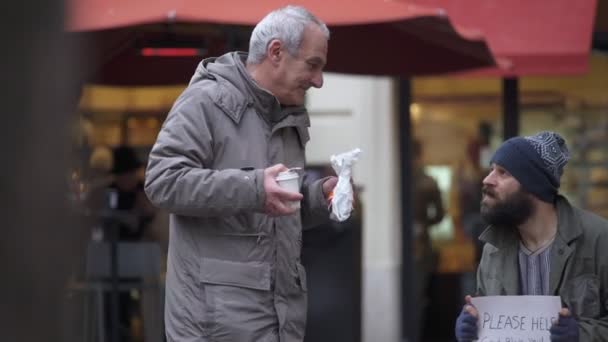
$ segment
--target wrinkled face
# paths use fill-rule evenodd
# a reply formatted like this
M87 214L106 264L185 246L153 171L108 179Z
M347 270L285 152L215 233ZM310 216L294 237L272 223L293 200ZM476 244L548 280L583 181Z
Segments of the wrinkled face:
M487 223L495 226L516 227L525 222L532 214L534 209L531 194L524 190L519 182L506 170L499 165L493 164L489 174L483 181L481 208L481 215L483 220Z
M293 56L285 48L278 66L278 75L275 80L277 86L273 92L282 105L304 105L306 91L311 87L321 88L323 84L323 77L322 72L327 60L328 42L319 27L311 24L305 28L302 41L297 54Z

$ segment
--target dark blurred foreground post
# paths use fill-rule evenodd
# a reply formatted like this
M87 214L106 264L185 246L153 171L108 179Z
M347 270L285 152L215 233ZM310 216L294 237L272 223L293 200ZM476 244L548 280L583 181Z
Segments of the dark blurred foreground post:
M17 342L42 341L71 341L65 336L75 317L67 313L66 282L79 260L78 244L83 234L70 219L67 200L71 144L69 136L74 124L73 118L78 96L77 88L71 77L76 66L63 36L64 11L62 2L57 0L2 1L3 19L0 23L2 83L2 132L0 141L3 151L0 155L0 203L2 222L0 226L0 295L2 299L0 307L0 340Z

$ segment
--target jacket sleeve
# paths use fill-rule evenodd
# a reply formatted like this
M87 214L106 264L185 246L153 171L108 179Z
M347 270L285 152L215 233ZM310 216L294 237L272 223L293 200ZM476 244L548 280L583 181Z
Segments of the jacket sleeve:
M308 229L329 222L329 204L322 191L322 185L328 177L326 177L309 183L305 181L302 187L302 192L303 196L301 213L303 229Z
M246 171L238 169L212 170L214 155L213 148L214 138L208 113L204 113L205 104L201 103L199 90L196 98L187 91L176 101L165 122L150 153L145 179L145 192L153 204L175 214L191 216L227 216L249 211L261 211L264 203L263 170Z
M599 282L599 288L600 294L599 298L600 304L599 317L596 319L581 317L578 319L579 331L579 342L604 342L608 341L608 226L604 225L604 230L596 241L596 254L595 254L597 266Z
M608 341L608 317L604 316L598 319L594 319L582 318L578 320L579 330L579 342L604 342Z

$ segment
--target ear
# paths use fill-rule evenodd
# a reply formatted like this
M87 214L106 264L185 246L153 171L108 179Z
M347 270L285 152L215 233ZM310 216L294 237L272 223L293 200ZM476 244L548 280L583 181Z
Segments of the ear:
M284 53L283 49L283 45L281 41L277 39L273 39L268 45L267 50L267 56L272 64L278 64L282 58Z

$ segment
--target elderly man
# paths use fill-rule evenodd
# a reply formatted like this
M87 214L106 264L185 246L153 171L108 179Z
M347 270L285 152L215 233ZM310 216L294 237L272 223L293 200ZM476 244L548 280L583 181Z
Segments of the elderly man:
M166 289L166 328L168 341L286 341L303 341L306 313L306 276L300 261L302 228L325 222L329 216L327 198L337 182L335 177L325 178L310 184L301 181L300 193L284 191L274 180L281 171L305 165L305 146L309 139L309 117L303 106L306 92L311 87L321 88L328 47L329 32L326 25L302 7L289 6L272 12L257 24L251 36L249 54L235 52L202 61L187 88L176 101L165 122L150 155L146 176L145 190L152 202L171 212L170 235ZM295 209L288 204L292 201L301 201L301 209Z
M480 237L485 244L477 278L477 295L555 295L561 297L563 308L559 313L559 318L550 329L551 341L606 341L608 334L608 221L591 213L574 207L558 192L563 168L569 158L569 153L563 138L554 132L542 132L532 136L511 138L503 143L493 156L490 173L483 181L483 196L481 204L482 218L490 225ZM478 313L467 296L465 305L456 322L456 336L459 341L470 341L477 338L477 327Z

